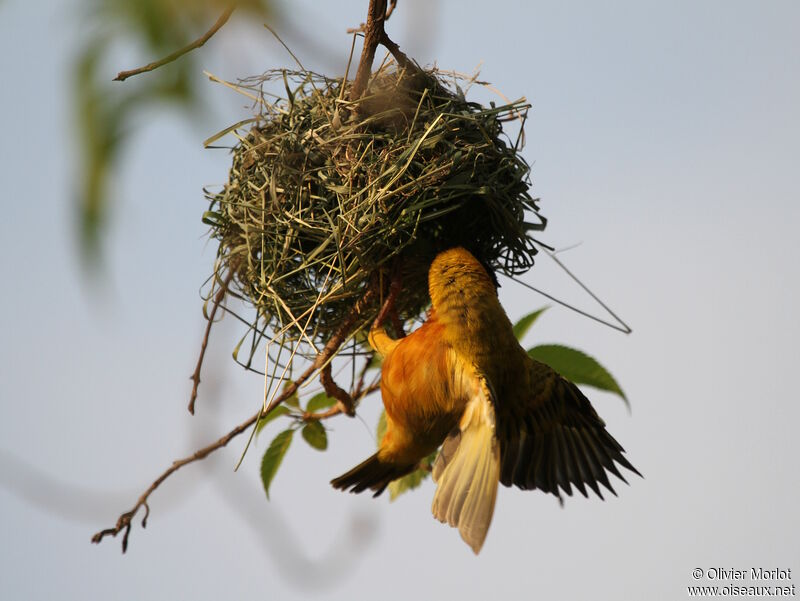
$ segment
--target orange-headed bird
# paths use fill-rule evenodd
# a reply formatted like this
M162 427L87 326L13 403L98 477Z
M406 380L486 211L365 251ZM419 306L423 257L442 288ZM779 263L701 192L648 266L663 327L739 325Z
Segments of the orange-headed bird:
M605 470L625 481L614 462L639 475L623 454L624 448L606 431L604 423L581 391L551 368L530 358L515 337L511 324L498 299L495 284L479 261L461 247L439 253L429 269L429 289L432 307L424 325L403 339L392 340L381 327L373 327L368 340L375 351L383 356L381 390L388 426L376 454L332 482L334 487L359 492L370 488L377 497L391 481L415 470L420 461L442 445L432 470L437 487L432 506L434 517L459 529L461 535L477 555L483 544L493 515L498 484L553 493L561 499L559 488L571 496L573 485L586 497L586 484L602 499L598 482L615 494Z

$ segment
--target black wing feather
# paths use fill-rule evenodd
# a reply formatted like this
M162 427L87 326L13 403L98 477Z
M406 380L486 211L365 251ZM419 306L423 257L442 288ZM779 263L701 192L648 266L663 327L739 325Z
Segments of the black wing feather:
M503 397L497 399L496 414L497 418L496 433L501 449L501 483L506 486L516 486L523 489L539 489L560 497L562 491L571 496L573 485L582 495L587 496L587 486L602 499L601 485L616 496L607 471L627 483L616 464L636 474L641 475L623 455L624 449L608 432L603 421L577 386L563 378L550 368L537 362L530 369L532 391L525 407L505 405Z

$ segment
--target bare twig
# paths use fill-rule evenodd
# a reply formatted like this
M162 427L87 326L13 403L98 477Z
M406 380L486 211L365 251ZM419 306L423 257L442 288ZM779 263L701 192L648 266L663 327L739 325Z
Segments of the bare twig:
M186 46L159 60L138 68L126 71L120 71L113 81L124 81L128 78L142 73L152 71L158 68L174 61L191 51L203 46L229 19L235 8L235 3L231 3L220 16L211 28L204 34Z
M232 270L226 276L219 289L214 297L212 307L207 317L208 321L201 344L201 348L197 363L194 372L190 378L193 382L192 390L188 407L189 412L193 415L200 381L200 374L209 338L211 328L214 323L214 319L217 311L228 290L228 288L233 276Z
M384 23L389 20L390 16L394 11L397 4L397 0L390 0L388 9L386 11L384 18ZM348 28L346 31L347 34L364 33L366 29L366 24L362 22L358 27Z
M362 23L359 28L348 30L349 33L364 31L364 43L355 79L351 91L351 100L357 100L366 90L372 67L377 46L381 44L385 46L393 56L400 67L407 68L416 67L389 37L384 28L385 21L390 17L396 7L397 0L392 0L387 10L387 0L370 0L366 24Z
M210 454L226 445L234 438L245 431L267 412L259 411L240 424L216 441L200 449L190 456L174 461L141 495L132 509L122 514L114 527L105 529L95 534L91 539L94 544L102 541L104 537L110 535L115 537L123 530L122 548L123 554L127 549L127 545L133 518L140 508L145 507L145 515L141 526L146 528L146 520L149 514L148 500L151 494L173 473L187 464L203 459ZM276 400L282 401L291 396L315 371L315 363L282 392Z
M349 393L337 385L332 376L331 371L332 367L327 358L319 364L322 369L320 376L320 380L327 394L332 398L336 398L341 410L349 416L355 416L355 403ZM375 293L375 287L371 285L356 304L348 317L334 336L328 342L317 360L328 352L331 356L339 348L350 331L365 305L369 303Z
M382 32L381 42L389 51L395 59L400 67L408 68L412 68L415 66L401 50L400 50L398 45L392 41L385 32Z
M265 416L273 409L296 392L300 386L316 372L326 366L347 337L359 316L374 294L374 288L370 287L354 306L351 312L314 361L302 374L273 399L269 406L260 410L216 441L198 450L190 456L176 460L147 488L130 510L120 515L114 527L102 530L93 535L92 542L99 543L107 536L116 536L123 531L122 552L126 551L133 518L142 507L146 511L141 525L146 528L146 521L149 515L148 501L151 494L172 474L186 465L203 459L212 453L225 446L238 435L247 430L259 419Z
M385 14L384 21L388 21L395 9L397 4L397 0L390 0L388 9L387 10Z

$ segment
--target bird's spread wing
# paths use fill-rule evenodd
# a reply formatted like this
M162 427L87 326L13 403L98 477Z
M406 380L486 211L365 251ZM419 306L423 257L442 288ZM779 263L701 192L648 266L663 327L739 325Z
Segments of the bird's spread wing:
M586 484L599 496L603 498L598 483L616 495L608 477L607 471L626 481L614 463L640 475L625 457L623 447L606 431L605 424L579 389L546 365L531 360L529 364L527 390L517 390L511 399L499 399L496 430L501 449L501 471L500 480L504 486L515 485L523 489L539 489L561 497L559 488L571 496L573 484L583 495L587 497Z
M495 436L495 413L488 388L483 382L467 405L458 427L446 439L433 467L433 477L438 486L433 501L432 512L437 519L459 529L462 538L477 555L483 544L492 518L497 492L500 468L500 452Z

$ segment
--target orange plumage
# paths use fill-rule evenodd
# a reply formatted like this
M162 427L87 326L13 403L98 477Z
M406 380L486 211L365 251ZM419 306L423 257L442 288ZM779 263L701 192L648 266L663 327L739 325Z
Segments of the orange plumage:
M528 489L538 488L561 497L559 488L571 496L573 484L586 497L586 484L602 498L598 483L613 491L605 470L623 479L614 462L638 474L581 391L548 367L530 358L515 338L511 324L499 302L492 279L480 263L462 247L439 253L429 270L429 288L432 306L428 319L419 329L403 339L393 340L380 328L373 328L369 338L371 346L383 356L381 388L388 426L377 453L331 483L337 488L360 492L369 488L378 496L391 481L413 471L421 460L441 446L432 474L437 483L432 512L437 518L458 528L465 541L478 553L491 523L498 483Z

